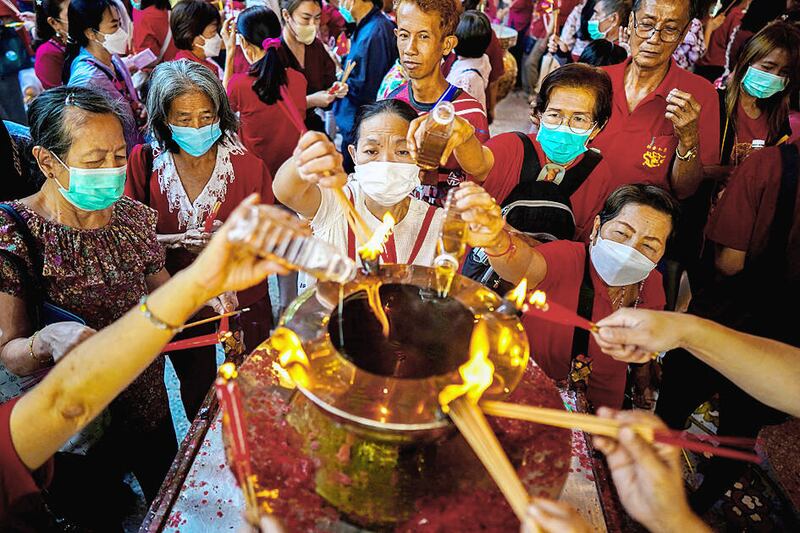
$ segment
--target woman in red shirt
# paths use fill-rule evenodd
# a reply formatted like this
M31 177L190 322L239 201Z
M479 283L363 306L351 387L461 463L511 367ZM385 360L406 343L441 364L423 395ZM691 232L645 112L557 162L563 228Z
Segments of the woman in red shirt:
M150 131L154 139L152 144L136 146L129 157L125 193L158 211L156 230L159 240L166 248L166 269L171 275L189 266L211 237L205 228L216 204L220 203L215 220L224 221L241 201L254 192L261 194L264 203L272 203L271 176L264 164L241 145L236 134L237 120L230 108L221 81L207 69L189 61L174 61L159 65L153 71L147 103ZM180 381L183 400L189 419L193 418L214 378L216 370L214 346L181 351L170 356ZM217 312L238 307L251 309L239 317L246 344L251 349L268 336L273 321L266 282L236 295L228 295L214 305ZM201 328L193 328L189 336L202 334Z
M291 157L301 134L292 117L304 117L306 108L306 79L301 73L288 67L286 52L280 45L281 26L276 14L265 6L254 6L243 11L237 18L237 28L241 49L251 66L248 74L234 74L227 88L231 110L239 113L240 123L239 133L245 147L267 164L270 174L274 175L283 163ZM235 48L227 51L229 55L234 54ZM285 106L292 106L292 111Z
M178 51L175 45L170 27L170 0L143 0L139 2L133 1L133 29L132 44L134 54L149 48L157 58L159 63L163 61L170 61L175 58Z
M492 267L505 279L517 284L526 277L529 287L544 290L551 301L562 304L595 322L623 307L664 309L665 296L660 273L654 269L663 256L678 210L678 202L660 187L639 184L623 186L612 193L594 222L589 245L563 240L541 244L508 229L498 206L488 193L475 184L466 182L456 194L456 207L469 224L468 245L485 248ZM603 354L595 340L581 330L526 315L521 319L528 334L535 362L554 380L572 379L580 363L586 364L585 356L590 360L589 375L572 381L588 383L588 399L595 406L622 407L628 366ZM591 294L591 298L581 299L582 294Z
M223 79L223 69L211 59L218 57L224 43L220 35L221 25L221 17L216 8L204 0L183 0L177 4L170 14L170 26L175 46L178 50L174 59L184 59L204 65L217 75L218 79Z
M36 19L36 32L38 43L34 64L34 72L45 90L62 85L62 75L65 57L65 47L68 35L67 15L69 0L42 0L35 3Z

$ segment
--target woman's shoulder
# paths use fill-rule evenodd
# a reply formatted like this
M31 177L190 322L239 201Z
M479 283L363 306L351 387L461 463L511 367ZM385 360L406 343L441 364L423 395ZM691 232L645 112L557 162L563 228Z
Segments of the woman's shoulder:
M115 211L114 215L113 224L119 226L124 226L132 229L136 229L144 233L154 232L158 217L157 211L130 197L122 196L114 206Z
M47 40L37 47L35 56L38 61L41 57L50 56L59 56L63 57L65 53L65 48L53 42L53 40Z

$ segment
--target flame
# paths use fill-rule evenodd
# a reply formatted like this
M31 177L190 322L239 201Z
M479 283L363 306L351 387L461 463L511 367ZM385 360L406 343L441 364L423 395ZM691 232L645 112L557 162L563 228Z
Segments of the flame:
M389 212L384 214L382 223L378 227L366 243L359 247L358 252L361 258L365 260L373 261L379 257L384 248L384 246L390 235L395 224L395 220Z
M523 278L516 287L505 295L505 299L506 299L514 303L515 307L518 309L522 309L525 303L525 298L527 294L527 279Z
M529 303L539 309L547 310L547 300L545 292L540 290L535 290L529 299Z
M309 366L309 361L299 338L294 332L287 328L283 327L278 327L269 340L271 347L279 353L278 359L279 367L283 368L291 379L292 382L298 386L305 387L308 385L308 375L306 370ZM286 375L278 371L280 381L286 381Z
M439 394L439 403L446 414L449 410L448 406L451 402L465 394L471 403L476 404L485 390L489 388L494 378L494 365L488 357L489 351L489 336L485 322L481 321L475 326L470 343L470 359L458 368L459 373L462 379L462 384L454 384L446 386Z
M231 362L227 362L220 366L218 372L219 376L225 380L235 379L238 375L235 364Z
M382 284L381 282L377 281L369 284L365 288L368 299L368 304L374 315L381 325L382 333L385 338L388 338L390 333L390 325L389 320L384 310L379 291Z

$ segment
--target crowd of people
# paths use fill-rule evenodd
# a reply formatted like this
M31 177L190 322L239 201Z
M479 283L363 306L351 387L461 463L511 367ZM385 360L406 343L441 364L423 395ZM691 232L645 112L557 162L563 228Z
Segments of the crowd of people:
M339 190L373 231L389 212L397 222L388 252L392 263L432 265L448 196L454 190L452 207L468 224L462 273L501 293L523 280L599 326L593 335L531 316L522 318L536 363L555 381L581 391L600 416L683 429L694 409L714 397L721 435L755 437L762 427L800 414L797 367L800 339L789 305L800 295L800 107L800 7L792 0L725 0L712 6L702 0L481 0L270 0L255 2L188 0L0 0L0 167L0 524L27 528L72 527L117 531L131 503L125 474L133 473L147 501L154 500L178 449L165 384L165 356L175 369L187 418L195 418L217 374L215 345L161 353L166 342L217 332L213 323L180 332L183 322L246 308L232 323L248 353L270 335L277 314L315 279L293 273L224 237L246 208L321 239L357 262L356 243ZM616 440L598 439L628 513L652 531L705 528L699 519L742 474L743 463L713 457L698 489L684 496L677 449L648 445L629 431ZM530 128L490 136L500 79L507 77L496 24L516 30L517 85L530 100ZM456 114L437 169L416 165L435 125L428 114L447 101ZM561 504L535 499L530 520L549 531L584 529ZM280 297L270 299L268 274L278 274Z

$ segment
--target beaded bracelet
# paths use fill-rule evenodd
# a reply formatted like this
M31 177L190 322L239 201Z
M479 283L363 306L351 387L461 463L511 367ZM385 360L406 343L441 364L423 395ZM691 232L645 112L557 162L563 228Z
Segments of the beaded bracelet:
M183 330L183 326L173 326L154 315L149 308L147 304L147 296L145 295L139 300L139 309L150 322L158 329L170 331L173 333L177 333Z
M513 239L511 235L507 230L503 230L504 234L508 235L509 242L508 246L505 251L499 254L494 255L489 253L484 248L484 251L488 257L496 258L501 257L508 254L516 249Z

